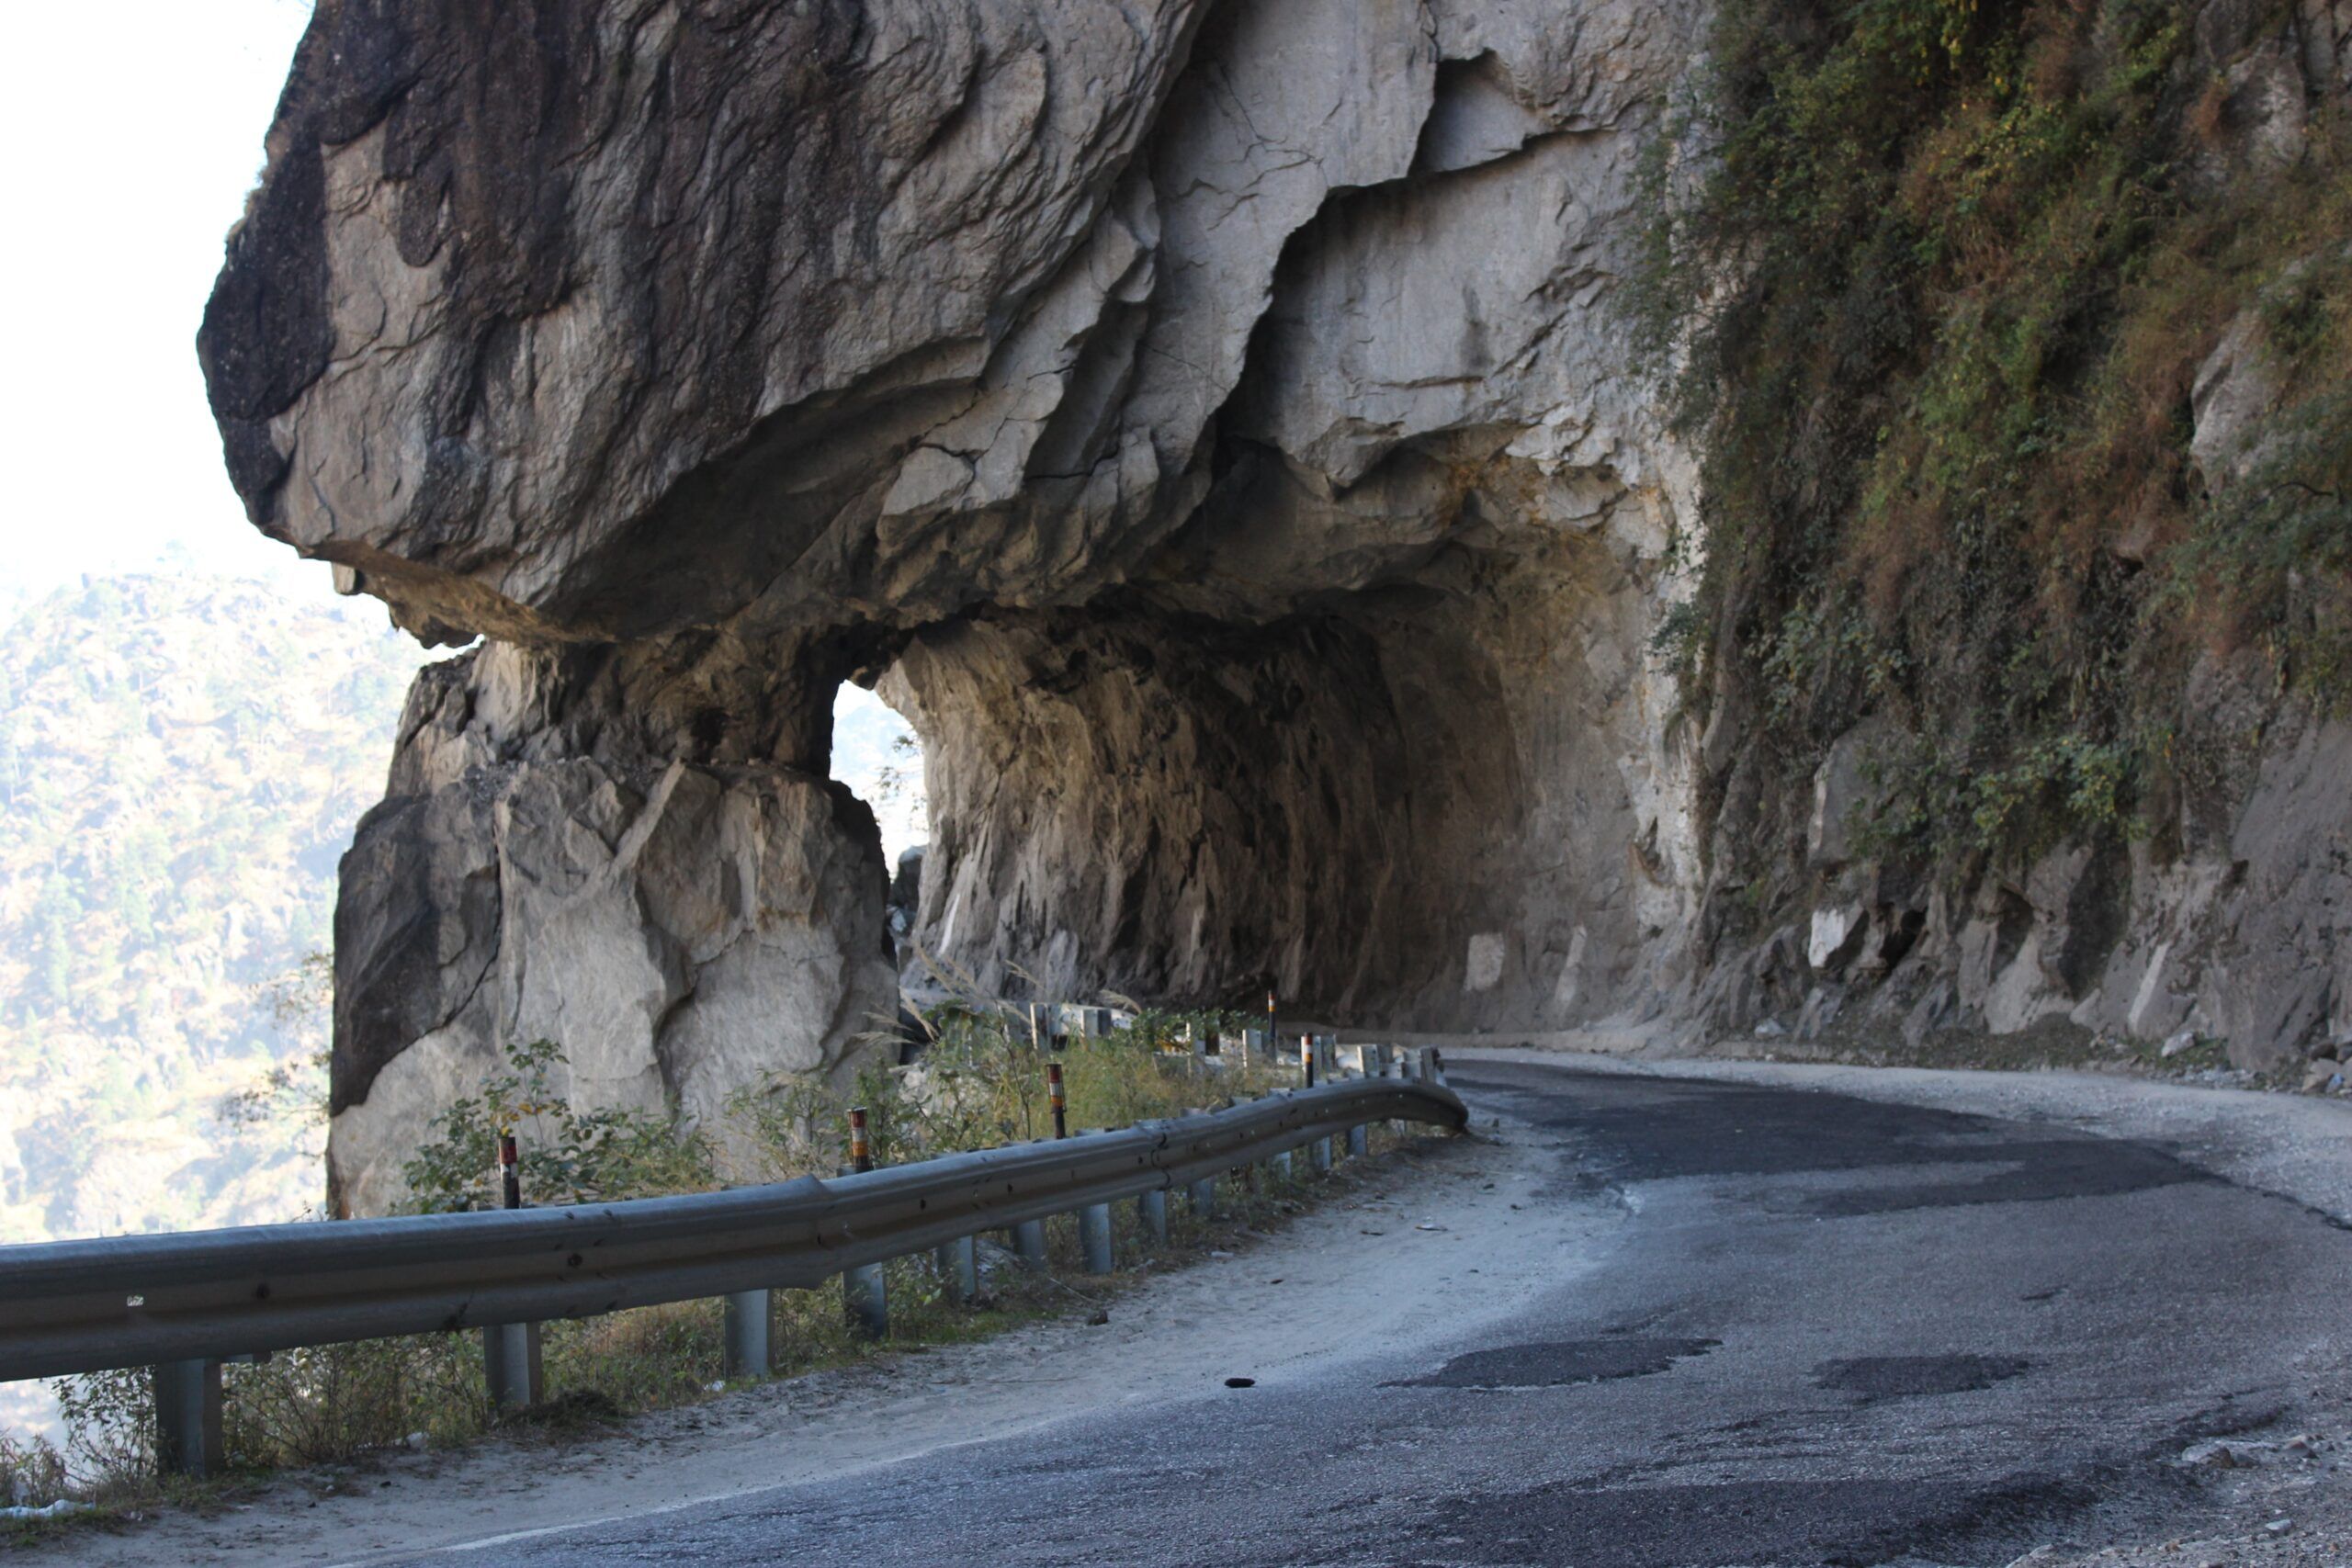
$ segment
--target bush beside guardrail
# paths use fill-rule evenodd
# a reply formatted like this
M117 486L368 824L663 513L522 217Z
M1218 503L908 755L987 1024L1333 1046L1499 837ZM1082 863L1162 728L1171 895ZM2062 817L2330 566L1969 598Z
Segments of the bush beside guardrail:
M979 1232L1039 1224L1046 1217L1183 1188L1197 1204L1222 1173L1349 1135L1370 1122L1409 1121L1460 1129L1466 1113L1441 1080L1433 1052L1407 1052L1397 1077L1363 1076L1130 1128L940 1157L859 1174L695 1195L585 1205L294 1224L0 1247L0 1382L137 1366L154 1366L160 1456L170 1468L199 1475L220 1464L220 1363L275 1350L424 1332L483 1329L492 1386L510 1404L537 1397L527 1338L516 1326L702 1297L729 1298L729 1362L739 1371L765 1372L764 1292L809 1285L888 1259L959 1247Z

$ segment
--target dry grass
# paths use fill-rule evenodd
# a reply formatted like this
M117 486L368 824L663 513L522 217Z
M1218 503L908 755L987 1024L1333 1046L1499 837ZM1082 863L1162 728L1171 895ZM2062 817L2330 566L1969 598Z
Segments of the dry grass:
M172 1504L221 1506L277 1470L349 1464L401 1443L458 1447L492 1434L547 1441L642 1412L701 1402L722 1391L722 1303L695 1300L543 1326L546 1404L502 1418L485 1397L479 1335L459 1333L310 1348L224 1371L224 1436L232 1472L206 1483L156 1478L144 1370L66 1380L69 1446L0 1443L0 1494L36 1503L64 1495L96 1505L92 1511L52 1520L11 1522L0 1541L24 1540ZM984 1242L982 1298L968 1305L953 1303L927 1257L886 1264L892 1326L878 1346L851 1331L837 1282L817 1290L772 1292L771 1341L777 1377L805 1373L889 1350L973 1340L1048 1316L1091 1311L1146 1277L1283 1223L1349 1177L1315 1178L1300 1156L1287 1183L1254 1169L1221 1182L1218 1217L1206 1221L1171 1201L1168 1242L1149 1243L1132 1203L1114 1206L1119 1273L1084 1276L1073 1216L1048 1222L1048 1266L1034 1270ZM1043 1062L1001 1016L966 1008L943 1023L927 1066L868 1075L855 1089L873 1104L893 1156L910 1157L1048 1130ZM1249 1093L1295 1081L1295 1071L1267 1065L1216 1075L1167 1046L1183 1027L1212 1022L1148 1013L1110 1039L1071 1041L1062 1055L1072 1131L1201 1110L1238 1089ZM839 1101L802 1095L768 1122L770 1173L834 1168ZM1376 1148L1395 1142L1376 1129Z

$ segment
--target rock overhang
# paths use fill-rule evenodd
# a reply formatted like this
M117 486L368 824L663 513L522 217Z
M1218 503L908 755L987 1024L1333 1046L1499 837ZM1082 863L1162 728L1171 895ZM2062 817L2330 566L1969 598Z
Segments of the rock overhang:
M699 1083L841 1070L891 985L881 945L887 877L869 824L789 803L823 785L833 685L878 679L924 732L936 829L917 928L937 952L985 977L1213 1000L1259 985L1370 1017L1555 1021L1662 1004L1699 872L1667 682L1644 650L1679 581L1664 545L1691 491L1610 298L1633 244L1634 150L1689 55L1690 8L1594 4L1559 11L1414 0L785 4L365 6L325 0L306 37L199 342L233 477L257 526L322 558L426 642L488 641L419 681L383 807L346 860L338 948L338 1175L362 1208L387 1202L390 1135L535 1030L563 1035L586 1093L707 1114ZM697 852L722 859L720 820L761 844L720 926L804 933L765 955L721 963L658 893ZM765 963L764 1001L823 1021L811 1042L770 1041L732 1001Z

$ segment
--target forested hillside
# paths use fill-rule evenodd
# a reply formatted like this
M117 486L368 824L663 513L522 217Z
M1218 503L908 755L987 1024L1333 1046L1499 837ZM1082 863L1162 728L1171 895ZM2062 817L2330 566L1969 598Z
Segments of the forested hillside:
M416 646L387 629L377 607L293 596L261 582L193 575L104 577L15 605L0 645L0 1241L297 1217L318 1200L321 1122L313 1112L310 1057L324 1047L317 980L301 961L328 945L336 863L358 815L377 799Z

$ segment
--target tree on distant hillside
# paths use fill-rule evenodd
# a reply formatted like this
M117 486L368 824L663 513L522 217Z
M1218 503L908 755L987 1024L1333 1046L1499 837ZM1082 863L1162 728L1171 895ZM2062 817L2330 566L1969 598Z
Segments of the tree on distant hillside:
M309 1112L281 1127L224 1122L212 1113L223 1099L271 1070L308 1106L319 1083L320 1027L291 1027L253 987L328 941L336 860L358 812L380 791L401 693L419 659L415 645L346 605L238 579L126 575L16 603L0 652L0 1244L114 1227L139 1229L292 1219L318 1203L320 1122Z
M61 1011L70 1007L72 997L73 952L70 928L82 912L64 877L53 873L46 879L35 913L39 947L36 971L46 1000Z

